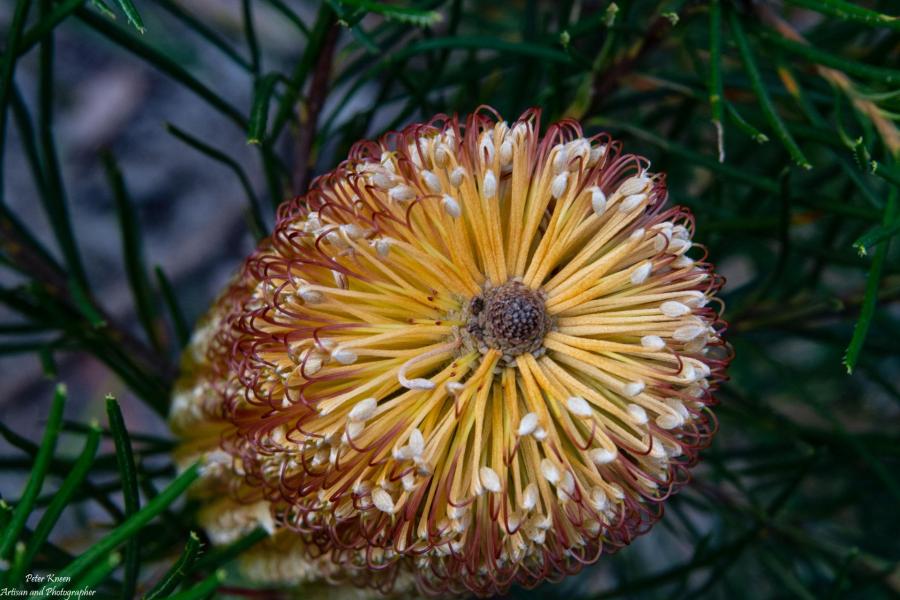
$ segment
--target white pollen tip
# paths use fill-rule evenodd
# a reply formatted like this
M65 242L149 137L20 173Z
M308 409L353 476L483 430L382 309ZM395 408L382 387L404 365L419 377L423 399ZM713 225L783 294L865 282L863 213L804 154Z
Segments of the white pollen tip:
M555 484L560 481L561 474L557 466L548 458L543 458L540 464L540 469L541 473L546 480L552 484Z
M441 186L439 178L432 172L428 170L424 170L421 174L426 186L431 192L436 193L441 193Z
M624 387L624 394L629 397L634 397L640 394L645 388L645 383L639 381L627 383Z
M694 260L687 256L682 254L672 261L671 265L675 268L684 268L693 266Z
M595 448L590 451L589 456L592 461L593 462L598 465L603 465L611 463L616 459L618 454L616 450L609 450L605 448Z
M465 169L461 166L456 166L452 171L449 176L449 180L451 184L455 187L459 187L463 180L465 176Z
M677 238L673 238L669 244L668 253L671 254L682 254L688 251L692 246L692 242L689 240L685 240Z
M601 511L605 510L608 506L608 500L606 495L602 488L596 487L591 490L590 500L592 505L596 510Z
M611 492L612 496L618 500L621 500L625 498L625 494L623 488L619 485L614 483L610 484Z
M387 238L381 238L374 241L374 246L378 255L383 258L389 255L391 245L391 241Z
M491 467L484 466L479 469L479 476L481 484L484 488L491 492L497 493L501 491L502 487L499 476Z
M357 239L363 236L364 234L363 230L358 225L350 223L352 224L345 224L340 226L340 230L350 239Z
M392 177L386 173L378 172L373 175L371 180L374 185L379 188L384 189L390 189L393 184Z
M488 170L485 174L483 179L482 194L485 199L493 198L496 194L497 190L497 180L493 170Z
M528 413L521 418L518 428L517 433L519 437L527 436L533 433L538 427L538 415L533 412L532 413Z
M539 442L543 442L548 436L548 432L542 427L538 427L533 433L534 438Z
M676 341L687 342L692 340L700 336L707 330L705 326L692 324L679 327L674 331L672 336Z
M501 145L499 154L501 165L506 166L512 164L513 154L513 149L512 144L509 140L505 140Z
M555 172L559 172L566 168L568 160L568 150L565 144L558 144L553 148L557 150L553 161L553 165Z
M630 235L629 239L634 242L642 241L646 232L644 228L638 228Z
M459 382L455 381L450 381L445 383L445 388L447 392L451 395L456 396L464 389L465 385Z
M349 440L356 439L362 432L365 426L365 423L360 421L352 421L347 424L346 429L346 435Z
M435 161L438 166L443 167L449 162L450 154L450 150L443 144L439 144L435 150Z
M524 490L522 504L522 508L527 511L534 509L537 504L539 494L537 486L533 483L529 483Z
M664 340L659 336L651 335L641 337L641 343L642 347L650 350L657 351L662 350L666 345Z
M466 385L456 381L449 381L444 384L444 388L450 396L455 396L461 392Z
M554 177L551 183L551 194L554 199L559 199L565 192L568 181L568 171L563 171Z
M619 212L629 212L635 209L643 203L647 198L646 194L632 194L624 198L619 205Z
M579 396L572 396L567 399L566 405L569 411L580 417L589 417L593 415L593 410L585 399Z
M594 213L598 216L602 215L606 209L607 200L606 196L598 186L594 186L590 188L591 198L591 203Z
M648 417L645 410L637 404L629 404L626 408L627 412L634 420L637 424L642 425L646 424L648 421Z
M691 308L683 303L675 301L666 301L661 304L660 307L661 312L666 316L672 318L683 316L691 312Z
M398 184L390 189L389 196L392 200L399 201L408 201L413 199L417 196L415 190L411 187L405 184Z
M395 509L393 499L387 491L380 487L374 489L371 494L373 504L381 511L389 514L393 514Z
M349 365L355 363L358 358L357 354L347 349L336 347L331 353L331 357L338 362L345 365Z
M491 133L485 132L480 143L479 156L483 158L487 164L493 163L494 149L494 145Z
M631 274L630 280L633 285L639 285L644 283L648 278L652 270L652 263L646 262L635 269Z
M331 273L336 286L343 288L347 288L347 279L345 274L341 272L336 270L332 270Z
M661 429L668 430L677 427L683 423L683 419L679 415L670 413L663 413L656 418L655 422Z
M298 293L305 302L309 304L315 304L323 301L324 296L321 292L312 289L308 286L302 286L298 289Z
M348 420L355 422L365 422L373 416L377 406L377 398L371 397L360 401L353 407L348 415Z
M444 210L448 215L454 218L460 217L461 213L461 208L458 202L451 196L445 194L442 198L441 203Z
M401 385L406 388L412 390L430 390L435 388L436 384L431 380L423 378L416 378L414 379L404 379L400 381Z
M425 445L424 437L421 431L416 427L411 433L408 444L409 449L412 456L415 457L421 456L424 451Z
M646 191L650 185L651 181L646 175L642 174L628 179L619 187L618 192L623 196L636 195Z

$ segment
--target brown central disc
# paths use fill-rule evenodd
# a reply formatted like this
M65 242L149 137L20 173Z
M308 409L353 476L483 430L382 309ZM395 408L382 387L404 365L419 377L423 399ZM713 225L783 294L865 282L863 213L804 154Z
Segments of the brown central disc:
M544 337L549 329L550 321L546 312L544 299L540 292L531 289L517 281L510 281L502 285L486 290L483 295L473 299L469 306L467 332L475 341L479 348L491 348L499 350L506 356L514 357L525 352L533 352L541 348Z

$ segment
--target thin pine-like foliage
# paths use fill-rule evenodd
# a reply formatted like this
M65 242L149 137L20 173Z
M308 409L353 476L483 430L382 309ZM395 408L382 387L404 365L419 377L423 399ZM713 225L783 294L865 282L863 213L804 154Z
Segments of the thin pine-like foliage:
M5 168L14 150L26 163L45 223L25 222L0 184L0 302L0 369L9 356L31 354L51 380L57 380L59 354L89 353L120 380L131 398L165 418L180 351L191 333L178 288L143 247L141 218L113 147L94 157L113 201L109 217L120 229L122 266L131 294L131 307L115 314L96 291L72 217L81 209L67 194L65 156L55 132L58 29L78 31L91 43L146 64L203 102L244 138L256 157L250 162L180 126L167 123L171 153L200 153L235 178L234 194L245 199L247 239L265 237L279 202L304 191L313 177L336 164L354 142L438 113L466 114L487 103L506 116L540 105L546 122L569 117L581 120L588 132L608 131L668 174L670 196L696 214L698 238L730 280L723 293L735 357L718 405L719 433L686 491L666 502L667 514L650 535L569 580L512 596L588 598L884 598L900 595L900 310L900 206L900 16L900 6L889 0L586 0L477 2L473 0L246 0L230 3L242 27L224 28L188 0L4 0L0 88L0 140ZM108 396L104 422L63 419L66 385L60 381L41 398L0 398L5 416L23 402L42 404L44 435L28 440L1 420L0 588L26 588L26 574L51 572L68 579L60 587L97 590L100 596L128 598L291 597L297 590L255 589L235 571L235 558L266 535L258 530L229 547L212 549L192 520L196 507L184 497L199 467L177 474L168 457L172 440L143 433L141 423L126 423L117 400ZM172 37L184 34L215 50L210 60L230 61L243 73L241 83L204 80L202 66L174 55ZM260 10L275 12L293 32L291 60L274 60L268 40L258 35L253 21ZM59 521L88 507L102 518L85 524L77 550L65 546L54 531Z

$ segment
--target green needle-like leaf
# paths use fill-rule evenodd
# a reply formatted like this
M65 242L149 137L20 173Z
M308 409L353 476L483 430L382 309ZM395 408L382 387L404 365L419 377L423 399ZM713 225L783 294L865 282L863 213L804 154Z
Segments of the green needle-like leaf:
M328 31L335 24L336 16L334 12L327 3L323 2L319 9L314 27L308 38L307 45L290 78L287 87L279 103L270 134L271 140L277 140L284 126L290 119L301 91L314 64L316 57L326 42Z
M557 231L560 252L538 250L547 262L575 258L598 228L633 226L617 210L593 219L581 186L613 184L645 164L669 199L649 209L634 226L674 219L691 234L690 259L716 273L694 290L729 279L706 306L688 306L698 316L725 310L715 325L734 350L726 379L713 384L720 430L679 494L668 498L668 483L687 481L687 464L648 474L668 499L635 506L665 515L648 536L652 557L637 545L604 556L583 574L515 597L620 598L895 597L898 591L896 537L900 516L883 508L900 499L895 340L900 336L900 167L899 18L891 0L619 0L585 1L349 0L5 0L0 9L0 159L0 278L0 369L11 394L0 422L0 478L24 489L1 490L1 587L36 589L27 572L73 577L61 592L91 591L95 597L195 598L284 595L284 586L220 577L271 535L262 527L223 547L203 548L196 518L208 500L183 493L198 471L177 478L172 458L188 440L126 432L122 416L143 414L124 400L141 399L164 419L172 399L173 357L191 343L193 322L217 291L203 288L241 248L208 249L202 277L186 282L198 265L164 262L179 294L160 269L144 263L141 240L174 256L196 256L194 210L129 202L124 179L136 189L165 176L165 203L189 201L193 180L182 159L196 150L218 163L202 167L221 178L211 188L224 204L202 209L244 212L255 238L269 232L275 208L343 161L354 144L418 123L454 128L475 111L488 120L494 107L513 132L518 115L537 106L535 129L557 135L528 150L533 157L580 137L608 145L604 158L586 179L577 168L568 172L579 209L569 213L552 201L543 215L525 209L536 235ZM109 401L110 428L87 425L88 405L59 426L58 454L41 467L45 445L28 439L29 420L44 423L48 412L28 410L29 397L47 383L42 371L117 390L122 405ZM667 457L634 455L627 449L601 473L623 473L652 491L641 471L692 458L668 456L668 439L692 448L706 438L705 393L681 400L689 414L681 430L663 431L649 406L647 428L667 446ZM625 357L628 372L651 360L666 374L641 373L651 391L685 376L680 344L664 352ZM340 199L320 206L329 220L350 209L364 220L367 243L403 225ZM621 315L628 329L661 326L654 296ZM127 146L145 159L140 170L121 172L105 152ZM401 160L398 176L422 167L446 184L445 166L427 154L413 165ZM515 167L498 174L502 195L533 175ZM162 114L183 128L169 128L187 147L147 127ZM417 228L437 213L420 201L406 215ZM398 281L405 278L403 248L384 265ZM102 266L122 256L126 278L111 281ZM341 594L325 582L308 582L300 595ZM687 380L671 391L674 398L701 392ZM624 516L619 533L651 524ZM473 213L464 208L459 223L471 238ZM115 193L103 202L103 163ZM725 348L709 348L709 360L732 357ZM121 238L104 239L118 215ZM377 161L383 148L356 146ZM285 269L321 268L291 259ZM675 277L663 257L658 277ZM627 341L617 321L609 339ZM852 379L835 366L845 355ZM366 259L348 250L334 260ZM575 419L576 437L591 430ZM444 248L427 242L435 260ZM31 491L42 469L44 486Z
M182 592L167 596L168 600L198 600L210 597L217 589L226 576L225 570L219 570L194 586Z
M85 572L100 558L107 555L133 536L182 495L198 476L199 472L199 466L195 464L187 469L180 475L156 497L151 500L138 512L129 517L120 525L95 543L71 563L58 572L60 577L70 577L75 578Z
M786 0L787 3L812 10L841 19L878 27L884 27L900 31L900 17L883 14L844 0Z
M726 107L728 114L732 121L739 129L756 142L762 144L768 142L769 140L768 136L761 132L743 118L732 103L726 101Z
M854 327L852 338L845 354L843 361L848 373L853 373L858 361L867 337L878 299L878 294L890 243L890 237L885 237L879 243L867 275L864 301L857 321ZM885 205L882 227L890 228L896 225L898 209L898 188L893 186L890 190L888 200Z
M53 5L49 13L41 15L37 23L32 26L23 36L21 44L18 45L18 53L20 56L28 51L44 38L61 22L84 4L84 0L66 0L62 2Z
M99 12L108 18L114 20L116 19L116 14L105 2L105 0L91 0L91 5Z
M48 505L27 543L18 571L12 571L7 582L14 585L22 581L24 570L28 568L43 545L48 539L52 529L55 525L64 509L69 505L74 495L85 479L94 461L101 436L100 428L94 423L90 428L85 440L84 448L60 487L54 494L52 502Z
M254 97L250 116L247 143L254 144L260 144L265 140L269 108L270 103L274 89L279 77L279 73L269 73L260 79L255 87Z
M131 0L116 0L117 3L122 11L125 15L129 24L130 24L142 34L145 32L144 24L136 8Z
M900 232L900 221L896 220L893 224L884 226L879 226L867 232L858 238L852 245L862 257L868 254L868 249L892 238Z
M163 350L156 326L156 313L153 292L148 276L144 256L141 231L134 205L128 193L123 176L113 155L108 152L103 155L104 165L113 196L119 223L126 273L139 320L152 346L158 351Z
M256 78L260 75L261 57L259 43L257 37L251 0L242 0L242 14L245 38L251 59L251 70Z
M194 568L190 571L207 571L220 568L227 564L242 553L271 535L264 529L259 527L236 541L226 546L213 550L202 557L196 562Z
M156 266L154 270L158 286L169 313L176 336L179 348L184 348L190 340L190 329L186 320L184 314L176 297L174 289L164 272L160 266Z
M145 595L145 600L157 600L166 597L177 589L177 588L184 580L200 552L201 546L199 538L195 532L191 532L182 554L151 590Z
M308 36L310 32L309 29L297 13L293 10L282 0L264 0L269 4L297 28L304 36Z
M755 175L739 168L719 162L715 158L701 154L689 148L663 138L631 124L613 121L599 117L590 121L591 124L623 130L662 148L664 151L672 153L722 176L745 184L760 190L771 193L777 193L780 188L777 181L764 177Z
M249 202L248 219L252 231L257 240L262 239L265 235L267 228L263 219L258 198L245 172L235 160L223 152L203 142L172 124L167 124L167 130L174 136L195 149L232 170L238 178L241 185L244 190Z
M84 575L75 580L71 585L65 585L74 590L93 590L103 581L107 579L114 570L118 567L122 560L120 553L113 553L98 562L84 573Z
M9 523L0 534L0 560L9 560L12 551L33 508L35 501L40 493L46 475L52 460L62 421L62 415L67 393L65 386L60 384L56 389L48 416L47 423L41 443L34 460L34 468L26 486L16 505Z
M130 439L121 411L117 402L111 395L106 397L106 407L110 428L115 445L117 462L121 479L125 513L125 517L131 517L139 511L140 505L137 476L133 452ZM133 597L139 575L140 551L137 537L133 536L126 542L125 553L125 562L122 597L127 600Z
M157 0L160 6L194 32L203 40L209 43L242 69L248 72L252 72L252 68L249 62L245 60L226 38L219 32L202 20L186 10L175 0Z
M412 7L400 6L367 0L338 0L339 3L381 15L388 19L403 23L407 23L419 27L426 27L441 21L441 14L436 11L430 10L424 10Z
M6 46L0 59L0 151L5 150L7 116L12 86L13 76L17 54L16 49L20 41L32 0L18 0L16 4L9 30L6 39ZM3 165L0 161L0 202L3 202Z
M112 41L145 60L192 91L223 115L233 121L242 129L246 129L246 120L241 112L224 99L198 80L174 60L159 50L134 37L118 26L87 10L80 10L77 14L80 19Z
M749 79L760 106L770 125L779 139L788 151L793 160L804 169L809 169L813 167L806 158L794 140L775 108L763 83L740 19L734 10L729 10L729 23Z
M893 69L868 65L844 58L819 49L814 46L791 40L767 30L759 30L762 40L802 57L814 63L830 67L855 76L886 84L895 84L900 83L900 69Z
M39 108L38 117L39 144L43 169L43 175L46 179L48 194L41 197L43 201L43 207L46 213L69 274L74 286L82 291L85 295L89 285L73 230L62 177L62 169L58 159L53 124L55 87L54 80L54 43L52 35L43 39L40 46ZM46 18L46 6L42 4L41 18Z

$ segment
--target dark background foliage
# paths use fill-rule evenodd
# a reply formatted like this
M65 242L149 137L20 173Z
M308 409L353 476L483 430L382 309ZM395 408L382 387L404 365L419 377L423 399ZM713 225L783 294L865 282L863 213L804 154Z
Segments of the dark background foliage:
M728 279L723 295L736 357L719 399L720 431L686 490L666 503L666 515L651 533L575 577L515 596L690 598L876 598L900 595L900 309L900 254L897 250L900 134L900 23L896 1L578 0L549 1L203 0L3 0L0 4L0 140L3 144L0 214L0 493L0 553L3 585L16 586L27 571L71 574L71 585L118 597L238 595L290 596L289 590L251 590L234 573L232 557L261 537L258 532L226 551L210 551L191 531L192 506L180 497L194 472L174 478L164 417L178 356L193 323L272 221L274 207L340 160L353 142L440 112L465 114L486 103L511 120L529 106L542 106L545 121L573 116L591 133L607 129L668 174L671 199L694 210L699 240Z

